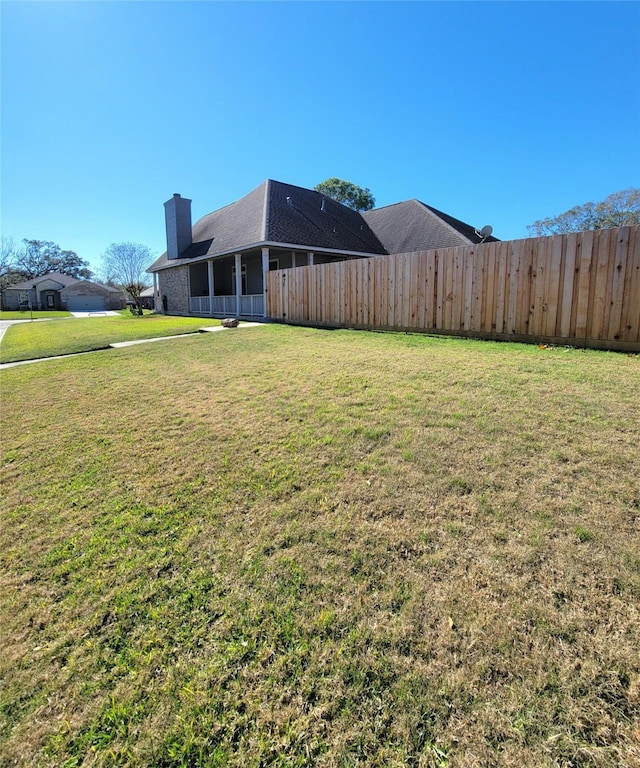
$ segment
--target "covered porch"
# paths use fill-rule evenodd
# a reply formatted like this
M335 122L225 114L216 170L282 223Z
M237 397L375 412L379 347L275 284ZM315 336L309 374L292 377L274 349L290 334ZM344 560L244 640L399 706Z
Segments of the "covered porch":
M264 247L263 248L227 256L219 256L189 265L189 313L194 315L218 317L237 317L257 319L266 317L266 298L265 294L266 274L269 270L273 270L312 265L316 262L314 253Z

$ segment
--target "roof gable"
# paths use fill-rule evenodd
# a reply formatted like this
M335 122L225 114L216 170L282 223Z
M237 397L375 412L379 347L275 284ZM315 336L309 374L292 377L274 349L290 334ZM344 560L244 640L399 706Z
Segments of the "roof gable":
M36 282L34 281L25 281L26 284L32 283L36 285L38 290L41 291L50 290L59 291L65 287L62 283L56 280L49 278ZM70 285L73 283L69 283Z
M106 284L94 281L82 280L81 283L91 285L97 286L101 288L110 293L119 294L125 295L122 289L116 286Z
M121 290L117 288L99 283L86 280L76 280L73 284L66 287L63 292L68 295L91 295L118 294L122 294Z

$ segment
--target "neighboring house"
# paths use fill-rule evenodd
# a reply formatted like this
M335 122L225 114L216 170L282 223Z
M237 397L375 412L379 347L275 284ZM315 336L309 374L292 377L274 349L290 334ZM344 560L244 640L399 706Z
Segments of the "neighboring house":
M3 292L3 307L9 310L28 309L82 311L101 311L121 309L125 306L125 297L121 291L113 287L90 281L73 278L61 273L54 272L9 286Z
M267 271L359 258L457 245L467 245L495 239L476 231L473 227L416 200L412 200L362 213L357 212L315 191L271 180L267 180L240 200L204 216L191 226L191 201L176 194L165 205L167 251L147 269L154 277L154 291L159 300L158 310L174 314L255 317L265 317L265 275Z
M140 295L141 304L143 309L151 310L155 309L154 292L154 287L150 287L143 290Z

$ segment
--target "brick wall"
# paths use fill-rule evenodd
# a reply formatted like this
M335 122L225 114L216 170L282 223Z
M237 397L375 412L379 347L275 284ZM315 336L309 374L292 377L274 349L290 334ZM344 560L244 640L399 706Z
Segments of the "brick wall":
M159 293L162 307L162 297L167 296L167 312L170 314L189 314L189 265L181 265L174 268L166 269L158 272L158 279Z

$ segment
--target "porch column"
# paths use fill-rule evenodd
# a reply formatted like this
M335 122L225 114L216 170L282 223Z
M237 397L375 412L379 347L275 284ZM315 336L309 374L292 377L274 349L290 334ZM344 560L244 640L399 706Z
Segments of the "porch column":
M308 264L309 266L313 266L314 264L314 253L312 252L308 252L307 257L308 255Z
M208 276L209 298L209 310L211 316L214 312L214 277L213 260L209 260L207 263L208 269Z
M292 268L296 268L296 252L294 251L292 251Z
M158 301L158 285L157 274L155 271L153 274L153 308L155 312L159 312Z
M240 316L241 305L242 285L241 262L241 253L235 253L235 281L236 303L236 312L237 316Z
M263 317L267 318L267 274L269 270L269 247L262 247L262 261L263 283Z

